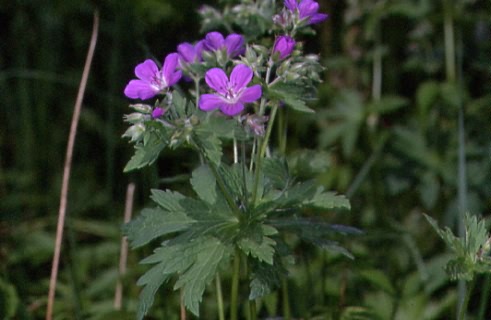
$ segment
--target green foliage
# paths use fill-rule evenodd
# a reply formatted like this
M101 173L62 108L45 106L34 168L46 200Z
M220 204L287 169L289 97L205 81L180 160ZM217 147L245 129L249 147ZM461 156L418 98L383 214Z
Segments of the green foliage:
M480 220L475 216L468 213L464 217L465 235L463 238L456 237L448 227L442 229L438 227L437 223L434 219L427 215L424 216L453 253L453 258L447 263L446 270L452 280L461 279L468 281L472 281L477 273L487 273L491 272L491 258L488 256L491 250L490 237L484 220Z
M252 177L249 171L243 171L239 165L227 166L222 163L218 170L214 169L214 164L202 165L193 171L190 183L198 198L188 197L173 191L152 190L152 198L159 207L151 209L144 209L138 217L125 226L124 230L132 246L138 247L157 239L166 239L154 253L141 262L145 264L157 264L140 278L138 284L144 287L141 294L138 314L140 319L148 312L158 288L174 275L178 276L174 289L182 288L186 307L197 316L199 312L199 307L205 287L217 273L221 264L227 262L232 253L238 250L250 259L250 299L255 299L267 294L279 284L278 280L284 269L280 252L277 247L277 241L285 242L278 230L291 232L324 249L342 253L350 257L350 253L338 243L326 238L335 234L360 234L359 230L345 226L333 225L317 221L295 217L297 210L307 208L323 210L338 208L350 209L348 199L325 191L313 183L289 183L294 179L290 177L286 160L270 158L265 161L266 176L262 180L264 193L255 207L250 207L248 190L252 189ZM240 201L246 205L240 208L235 205ZM282 194L282 196L270 198L271 194Z

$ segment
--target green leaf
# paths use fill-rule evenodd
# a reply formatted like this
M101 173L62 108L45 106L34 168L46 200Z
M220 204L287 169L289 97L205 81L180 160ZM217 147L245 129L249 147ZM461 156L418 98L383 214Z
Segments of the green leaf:
M187 229L194 221L188 217L184 211L165 211L160 208L156 208L148 209L143 209L140 215L124 226L124 232L128 237L129 242L133 248L136 248L144 245L156 238L162 236Z
M201 165L193 171L190 181L194 191L196 192L200 199L212 205L215 201L217 196L216 191L216 181L215 177L209 167L205 165Z
M181 204L182 199L183 200L187 198L178 192L174 192L170 190L164 190L166 191L155 189L150 190L152 194L151 196L152 200L156 202L160 206L165 209L169 211L185 211Z
M173 289L182 288L184 301L187 308L196 315L199 316L199 306L205 287L215 275L218 267L220 263L229 257L231 251L229 247L225 245L216 238L208 237L197 238L190 242L186 242L178 243L173 245L169 242L164 242L161 247L156 250L154 254L143 260L142 263L158 263L139 279L137 284L144 287L141 293L138 309L138 319L141 320L145 315L153 303L155 294L159 287L174 274L178 274L179 277Z
M155 132L145 132L144 143L135 145L135 153L125 167L123 172L128 172L133 170L138 169L151 164L156 161L161 151L166 147L167 143L163 138L158 136Z
M194 258L193 265L180 276L173 289L183 288L183 298L185 306L195 315L199 317L199 305L202 299L203 293L207 284L215 277L218 267L223 260L228 259L230 252L229 248L217 239L215 238L208 238L199 245L200 250Z
M220 139L215 135L207 131L203 130L197 130L192 131L194 132L194 140L199 149L203 152L206 158L212 163L216 165L220 164L222 155L222 145Z
M309 113L315 113L315 111L307 106L305 101L298 97L305 97L305 90L301 86L279 82L266 89L266 94L270 99L280 101L284 103L288 106L297 111Z
M384 96L379 100L371 102L367 107L370 112L378 114L384 114L392 112L397 110L407 105L408 103L407 99L399 96Z
M350 203L348 199L343 195L339 195L333 192L324 192L324 188L320 186L317 190L316 194L310 199L303 202L304 205L311 207L322 209L330 209L339 208L350 209Z
M379 270L373 269L367 269L363 270L360 270L359 273L360 276L368 281L377 287L392 295L396 293L396 291L391 281L387 275L387 274Z
M263 261L271 265L273 264L273 257L275 252L274 247L276 243L274 240L268 237L262 237L262 241L258 243L254 240L249 238L244 238L240 240L238 244L241 250L246 254L258 259L258 260Z
M280 277L286 273L280 266L276 265L270 265L266 263L260 262L252 262L250 266L251 270L251 278L250 287L249 300L253 300L264 296L272 292L272 290L280 285Z
M267 158L263 160L263 171L266 178L271 182L273 187L277 189L281 190L285 189L290 182L290 177L288 169L288 165L284 159L276 158Z

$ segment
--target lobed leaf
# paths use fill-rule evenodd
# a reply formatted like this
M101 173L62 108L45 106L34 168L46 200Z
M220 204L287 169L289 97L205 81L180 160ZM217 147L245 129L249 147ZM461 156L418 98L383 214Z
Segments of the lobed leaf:
M193 171L192 176L190 182L194 190L200 199L212 205L216 200L217 196L216 191L216 181L215 177L208 166L204 165L201 165Z

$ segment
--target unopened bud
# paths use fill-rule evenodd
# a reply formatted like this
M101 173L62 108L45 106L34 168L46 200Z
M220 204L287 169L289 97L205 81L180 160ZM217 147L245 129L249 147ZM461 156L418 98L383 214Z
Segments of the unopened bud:
M135 141L133 142L140 140L145 132L145 125L142 123L137 123L137 124L130 126L122 136L123 137L127 137L131 139L131 141Z
M144 104L133 104L129 107L137 111L142 113L149 114L152 112L152 108L150 105Z

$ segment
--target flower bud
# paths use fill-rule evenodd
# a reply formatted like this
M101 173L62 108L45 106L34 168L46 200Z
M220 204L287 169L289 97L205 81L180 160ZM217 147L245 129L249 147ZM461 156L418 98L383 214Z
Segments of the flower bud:
M152 112L152 117L153 119L160 118L166 111L165 109L158 107L156 107Z
M124 115L124 120L127 122L134 124L148 120L148 115L140 113L130 113L132 114Z
M150 105L144 104L131 104L130 107L131 108L137 111L142 113L149 114L152 112L152 108Z
M276 40L274 44L272 52L274 56L278 56L279 59L282 60L289 56L293 50L295 46L296 43L294 39L288 36L279 36Z
M122 136L123 137L127 137L132 139L130 140L134 142L141 139L146 129L144 124L142 123L137 123L137 124L130 126Z

